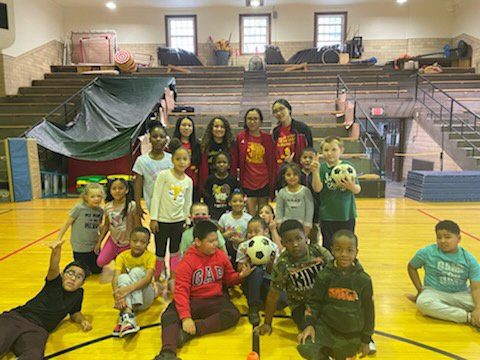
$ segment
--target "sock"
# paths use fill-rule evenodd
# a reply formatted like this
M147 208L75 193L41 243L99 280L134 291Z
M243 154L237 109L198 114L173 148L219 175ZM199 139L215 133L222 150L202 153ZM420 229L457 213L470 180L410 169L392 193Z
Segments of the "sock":
M158 279L164 270L165 265L164 260L163 258L159 258L157 257L155 265L154 277Z
M181 259L179 254L177 253L170 255L170 270L173 274L174 273L176 268L178 265Z

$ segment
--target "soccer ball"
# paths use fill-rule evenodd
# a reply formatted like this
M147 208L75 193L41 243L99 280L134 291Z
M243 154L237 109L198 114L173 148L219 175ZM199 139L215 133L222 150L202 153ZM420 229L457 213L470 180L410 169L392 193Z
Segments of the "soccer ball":
M263 265L269 263L271 260L271 255L274 250L271 244L271 240L264 236L259 235L254 237L247 241L247 245L246 254L250 259L253 265Z
M334 180L336 184L341 185L341 181L346 178L350 180L350 181L354 181L356 177L356 171L354 167L349 164L343 163L341 163L333 168L331 172L331 176L333 180Z

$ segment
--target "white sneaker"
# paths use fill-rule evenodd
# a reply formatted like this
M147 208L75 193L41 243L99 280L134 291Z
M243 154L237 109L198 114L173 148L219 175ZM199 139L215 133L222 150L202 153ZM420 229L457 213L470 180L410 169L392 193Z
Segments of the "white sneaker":
M122 320L121 329L119 334L119 338L120 337L138 332L140 329L136 322L135 315L133 314L127 314L129 313L122 315Z
M372 355L376 353L377 352L376 345L372 340L369 344L369 351L368 355Z

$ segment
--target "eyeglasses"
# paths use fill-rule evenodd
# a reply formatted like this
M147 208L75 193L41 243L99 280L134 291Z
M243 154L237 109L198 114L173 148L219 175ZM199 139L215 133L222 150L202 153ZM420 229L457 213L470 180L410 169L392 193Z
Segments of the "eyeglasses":
M84 275L77 273L73 270L68 270L63 273L72 279L80 281L84 279Z
M287 107L277 107L277 108L272 110L272 113L275 114L279 112L281 112L287 109L285 108Z

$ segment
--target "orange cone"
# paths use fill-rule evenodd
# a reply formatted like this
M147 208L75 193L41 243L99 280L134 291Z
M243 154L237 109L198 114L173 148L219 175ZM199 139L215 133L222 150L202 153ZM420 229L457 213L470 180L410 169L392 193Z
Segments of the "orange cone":
M255 352L250 352L247 357L246 360L259 360L259 355Z

